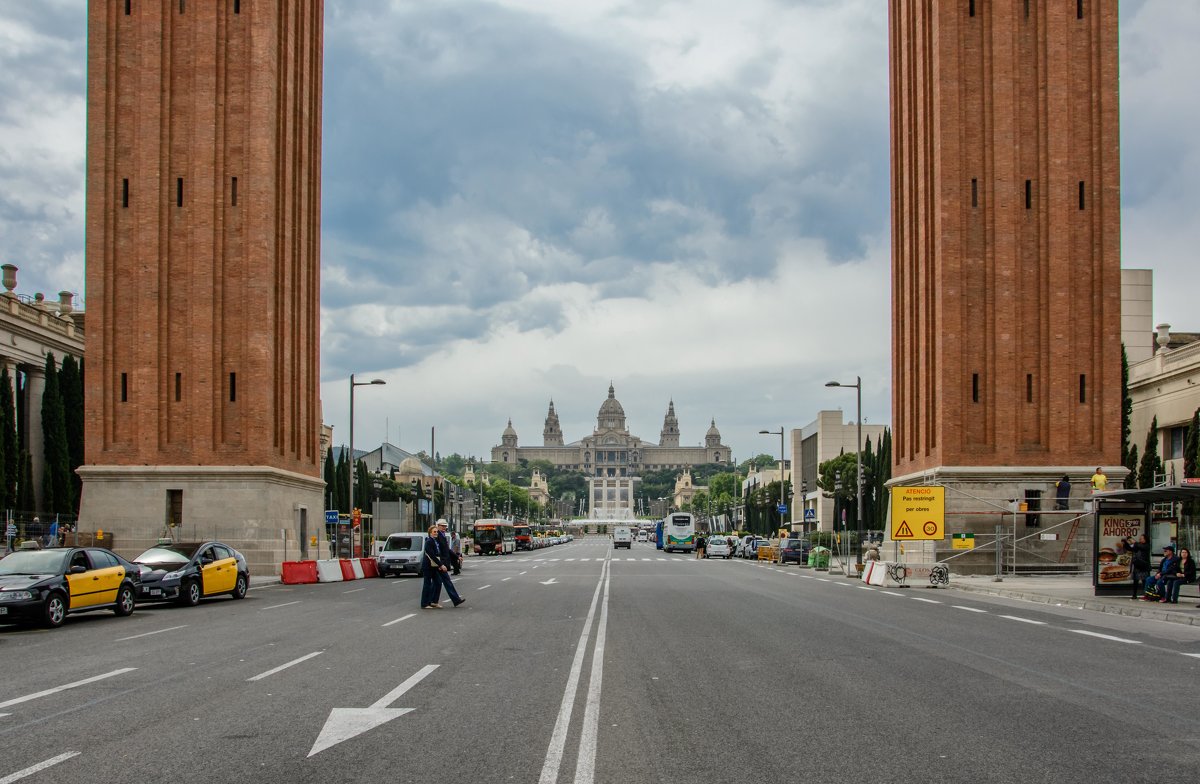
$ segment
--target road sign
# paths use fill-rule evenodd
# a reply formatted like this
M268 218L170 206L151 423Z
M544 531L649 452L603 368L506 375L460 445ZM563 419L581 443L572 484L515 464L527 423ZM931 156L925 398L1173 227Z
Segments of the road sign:
M805 509L803 518L805 522L815 522L817 518L816 517L816 509Z
M975 545L974 533L957 533L952 535L952 548L958 550L967 550L974 549Z
M892 487L891 536L892 540L940 540L944 538L945 498L945 488L940 486L917 486L913 487Z
M787 510L787 506L782 504L777 505L777 512L782 515L782 514L786 514Z
M325 510L325 519L326 523L332 524L336 524L339 520L339 512L335 509L330 510Z

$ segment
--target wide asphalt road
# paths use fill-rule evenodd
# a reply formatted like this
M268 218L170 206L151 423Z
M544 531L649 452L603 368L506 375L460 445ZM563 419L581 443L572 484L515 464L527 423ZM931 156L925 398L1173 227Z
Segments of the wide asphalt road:
M665 556L646 543L615 552L606 538L591 537L572 544L515 556L470 559L457 584L468 603L459 609L419 610L419 581L409 578L253 589L244 601L212 600L197 608L142 606L127 620L104 612L72 616L54 632L0 626L0 784L16 782L520 782L1009 782L1192 781L1200 772L1199 628L940 590L884 590L805 569Z

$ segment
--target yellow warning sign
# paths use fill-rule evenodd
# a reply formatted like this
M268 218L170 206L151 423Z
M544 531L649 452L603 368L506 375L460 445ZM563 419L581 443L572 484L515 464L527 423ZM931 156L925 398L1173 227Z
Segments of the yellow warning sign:
M891 489L892 508L891 513L891 540L940 540L944 538L945 510L945 488L940 486L917 486L913 487L895 487Z

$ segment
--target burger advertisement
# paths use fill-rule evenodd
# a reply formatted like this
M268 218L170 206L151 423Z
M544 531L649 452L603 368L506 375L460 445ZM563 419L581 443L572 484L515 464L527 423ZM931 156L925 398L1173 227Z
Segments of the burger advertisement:
M1132 578L1132 558L1130 553L1125 551L1123 542L1127 540L1134 541L1147 530L1144 515L1137 513L1117 513L1107 512L1099 514L1096 559L1096 585L1130 585Z

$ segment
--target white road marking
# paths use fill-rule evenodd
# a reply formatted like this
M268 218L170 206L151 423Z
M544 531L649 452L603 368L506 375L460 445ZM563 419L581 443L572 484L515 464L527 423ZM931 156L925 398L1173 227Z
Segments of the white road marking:
M489 584L487 585L481 586L476 590L483 590L492 586Z
M80 752L73 751L64 753L11 774L0 779L0 784L10 784L79 755Z
M284 664L276 667L252 677L246 679L249 682L258 681L302 662L320 655L324 651L318 651L306 655Z
M856 587L863 590L873 591L875 589L869 586L861 585Z
M902 597L906 594L890 591L880 591L880 593L892 596Z
M120 642L149 636L184 628L188 625L180 625L178 626L170 627L140 634L119 638L114 642Z
M988 611L978 608L966 606L952 605L953 608L977 613L987 613Z
M346 594L361 591L366 590L365 586L360 588L353 589L351 590L343 591L343 594Z
M368 707L374 709L387 707L393 702L400 698L405 693L435 670L437 669L439 665L426 665L416 673L408 678L394 689L372 704Z
M579 560L582 562L589 561L592 559L588 558L580 558ZM596 559L599 560L601 559Z
M580 638L577 646L570 673L539 779L539 784L556 784L562 760L574 702L590 632L598 602L610 565L606 561L602 566L602 572L594 593Z
M657 561L665 561L669 560L666 558L661 557L657 558Z
M1015 616L1005 615L1000 615L999 617L1015 621L1036 625L1046 625L1045 622Z
M267 610L294 605L300 603L300 600L285 603L261 608L263 610Z
M598 724L603 672L604 654L611 574L610 570L605 577L603 596L593 652L589 685L581 729L574 784L593 784L598 740Z
M1200 653L1182 653L1182 655L1195 658L1200 658ZM9 715L7 714L0 714L1 715Z
M399 618L382 624L382 627L387 627L411 618L415 616L415 613L411 613Z
M388 706L439 666L427 665L419 671L383 697L365 709L333 709L308 755L310 758L321 751L363 733L414 710L410 708L389 708Z
M830 582L832 581L826 578L814 578L819 581L824 582Z
M566 558L568 559L564 559L569 562L577 560L574 558Z
M645 557L640 560L644 561L652 561L652 559L648 557Z
M527 571L521 571L518 576L520 576L524 575L528 573Z
M509 577L504 577L506 578L502 578L501 581L507 581L513 578Z
M819 579L812 575L798 575L805 578L806 579Z
M1141 641L1133 640L1114 636L1080 629L1069 629L1070 632L1108 640L1118 642L1129 644L1142 644Z
M840 582L834 582L835 585L842 587L849 587L850 583Z
M941 601L935 600L919 597L911 597L913 600L928 603L939 604L943 603Z
M5 708L70 689L102 680L136 670L138 668L126 667L104 674L91 677L21 697L14 698L0 703L0 709Z

